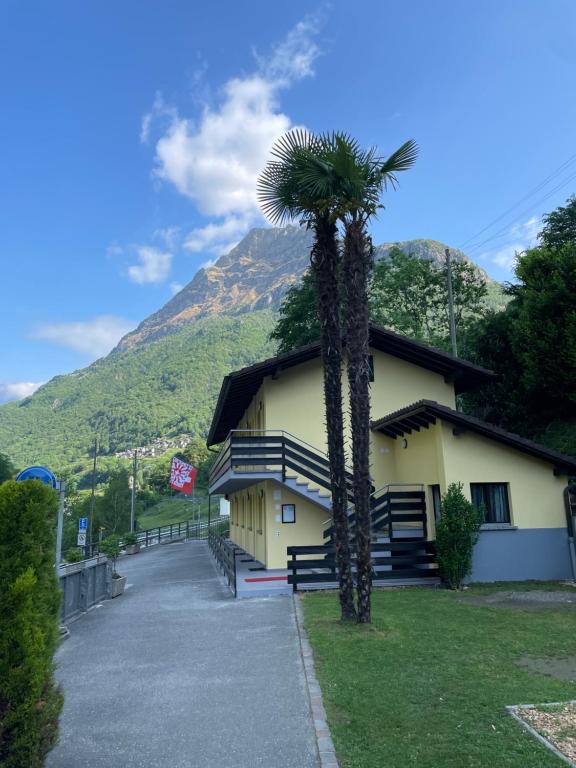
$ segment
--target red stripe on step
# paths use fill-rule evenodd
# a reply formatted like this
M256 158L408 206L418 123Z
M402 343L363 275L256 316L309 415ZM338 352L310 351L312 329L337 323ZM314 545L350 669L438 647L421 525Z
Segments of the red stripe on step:
M284 580L285 581L287 580L287 576L271 576L269 577L247 578L244 579L245 582L264 582Z

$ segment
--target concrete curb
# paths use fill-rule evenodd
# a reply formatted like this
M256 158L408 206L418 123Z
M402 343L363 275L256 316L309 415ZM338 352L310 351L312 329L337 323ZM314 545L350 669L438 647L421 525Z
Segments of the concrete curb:
M321 768L339 768L335 750L326 716L321 689L316 677L312 650L304 626L300 594L295 593L293 597L295 615L306 682L317 743Z
M556 746L521 717L522 710L533 709L540 705L528 704L530 705L507 705L506 709L511 716L525 729L551 751L560 759L572 768L576 768L576 763L570 760L566 755L559 751ZM544 706L561 706L567 704L576 704L576 701L570 700L571 701L546 703Z

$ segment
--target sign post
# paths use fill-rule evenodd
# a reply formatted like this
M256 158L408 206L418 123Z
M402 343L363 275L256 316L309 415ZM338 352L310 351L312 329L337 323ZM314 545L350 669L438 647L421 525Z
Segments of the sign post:
M90 557L90 544L87 540L88 524L88 518L79 518L78 525L77 546L84 548L84 553L85 557Z
M61 561L62 540L63 530L63 525L64 505L66 484L66 480L62 479L59 485L59 504L57 528L56 543L56 570L58 571Z

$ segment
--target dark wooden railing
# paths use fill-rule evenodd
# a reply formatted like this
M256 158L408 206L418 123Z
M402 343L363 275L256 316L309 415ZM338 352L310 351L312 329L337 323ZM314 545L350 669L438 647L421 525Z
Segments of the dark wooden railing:
M425 496L422 484L387 484L373 493L370 500L371 518L371 527L373 532L383 532L392 540L395 535L395 525L408 523L420 525L422 529L421 538L427 538L427 522ZM355 512L351 510L348 516L349 525L353 536L356 520ZM324 538L331 538L334 532L334 527L330 526L324 532Z
M211 489L230 469L236 474L247 474L257 472L280 473L283 480L290 471L325 489L330 491L330 466L326 454L285 431L234 430L230 433L223 445L210 474L210 485ZM351 501L352 491L352 473L347 471L348 494Z
M236 583L236 554L244 551L235 545L225 536L211 529L208 534L208 543L211 551L214 556L216 561L223 573L226 577L229 585L232 590L235 598L237 594Z
M373 583L395 580L406 582L416 579L430 579L438 577L435 542L415 540L398 542L374 543L371 548L372 555ZM295 546L287 548L288 558L287 567L290 572L288 576L288 583L293 585L294 590L321 585L336 586L338 582L338 574L335 557L335 551L332 545L323 546ZM355 574L355 554L353 550L353 574Z

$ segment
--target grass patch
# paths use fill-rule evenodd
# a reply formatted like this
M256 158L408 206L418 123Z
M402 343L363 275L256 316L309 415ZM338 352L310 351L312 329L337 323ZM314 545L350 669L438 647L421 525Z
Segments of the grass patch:
M193 505L191 499L180 498L176 497L174 498L168 498L154 505L138 516L138 522L140 530L161 526L188 520L191 522L196 522L199 507L201 520L206 520L208 516L208 503L196 504ZM215 517L219 515L218 504L216 500L212 505L212 516Z
M376 591L373 596L373 623L370 628L340 625L336 593L307 594L303 601L305 622L314 651L317 673L323 691L326 709L342 768L407 768L550 768L564 764L525 731L507 713L504 706L519 703L576 699L576 685L532 672L516 664L522 656L563 657L575 654L576 613L558 605L537 613L517 607L513 610L461 603L462 593L424 589ZM507 584L505 589L546 588L542 585ZM488 586L473 586L465 594L487 594Z

